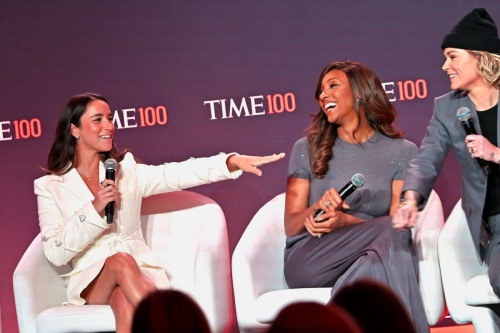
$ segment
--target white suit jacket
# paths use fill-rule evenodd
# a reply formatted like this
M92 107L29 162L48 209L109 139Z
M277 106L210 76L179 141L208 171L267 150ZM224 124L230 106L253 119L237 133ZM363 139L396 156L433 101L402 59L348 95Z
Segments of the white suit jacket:
M150 166L136 163L132 155L128 152L119 167L118 185L121 196L121 205L116 208L114 224L109 225L95 210L92 204L93 195L74 168L62 176L48 175L35 180L34 185L38 203L39 220L45 255L52 264L60 266L72 261L73 270L65 276L70 278L90 266L118 252L127 252L137 260L149 266L162 267L162 264L145 243L140 226L141 198L160 193L173 191L227 179L234 179L241 175L241 171L231 173L227 168L226 161L229 155L223 154L207 158L192 159L178 163L168 163L158 166ZM104 165L100 163L99 177L101 182L105 177Z

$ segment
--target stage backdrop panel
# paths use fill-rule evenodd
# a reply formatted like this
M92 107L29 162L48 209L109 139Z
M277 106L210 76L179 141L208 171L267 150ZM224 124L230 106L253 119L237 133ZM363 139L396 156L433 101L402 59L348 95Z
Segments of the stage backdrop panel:
M328 62L347 59L365 63L378 74L399 113L399 128L407 133L405 137L419 145L432 113L433 98L449 92L449 79L441 69L444 59L440 46L443 36L449 32L455 23L475 6L485 6L496 21L500 23L500 5L499 1L343 1L289 1L141 2L126 0L101 2L97 1L3 2L0 14L0 83L0 205L2 268L0 275L1 322L4 332L18 332L12 287L12 274L23 253L39 231L33 180L43 175L59 112L72 95L85 92L97 92L107 97L115 117L117 147L130 149L147 164L154 164L216 154L222 151L262 155L284 152L288 154L310 122L309 114L319 111L313 93L319 73ZM230 249L234 249L247 224L262 205L285 190L288 158L263 168L264 176L244 175L238 180L202 186L192 190L212 198L220 204L227 217ZM448 214L460 195L459 171L452 157L446 161L446 173L441 174L436 187Z

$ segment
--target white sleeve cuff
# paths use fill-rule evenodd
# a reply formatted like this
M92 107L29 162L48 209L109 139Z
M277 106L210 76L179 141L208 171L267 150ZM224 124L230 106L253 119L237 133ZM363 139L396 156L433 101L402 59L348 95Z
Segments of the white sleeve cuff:
M243 171L242 170L238 170L231 172L228 169L227 165L227 161L229 157L234 155L238 155L240 154L234 152L232 153L226 154L221 152L218 156L223 156L226 158L222 158L218 159L218 162L219 168L227 178L232 179L236 179L240 177L243 173Z

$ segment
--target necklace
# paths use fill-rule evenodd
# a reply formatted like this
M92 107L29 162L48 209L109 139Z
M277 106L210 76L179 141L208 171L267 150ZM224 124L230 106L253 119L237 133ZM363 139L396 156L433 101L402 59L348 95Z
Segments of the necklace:
M99 170L97 170L97 172L93 175L90 177L85 176L80 173L81 172L77 170L78 174L85 180L89 182L91 182L92 178L98 174L99 172Z

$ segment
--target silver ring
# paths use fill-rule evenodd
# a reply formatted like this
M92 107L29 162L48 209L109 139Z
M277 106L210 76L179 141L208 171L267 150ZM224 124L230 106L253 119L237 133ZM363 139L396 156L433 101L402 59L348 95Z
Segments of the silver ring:
M332 203L330 201L326 203L326 207L329 207Z
M322 233L318 233L317 237L318 239L322 237L323 234Z

